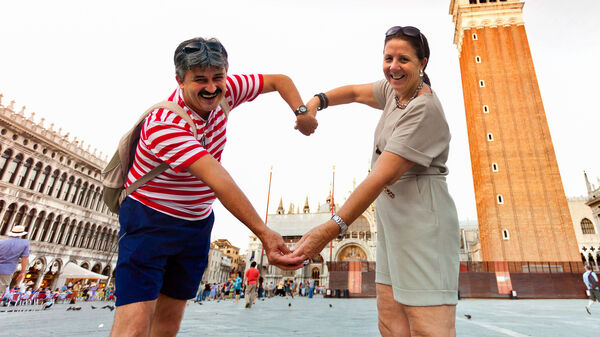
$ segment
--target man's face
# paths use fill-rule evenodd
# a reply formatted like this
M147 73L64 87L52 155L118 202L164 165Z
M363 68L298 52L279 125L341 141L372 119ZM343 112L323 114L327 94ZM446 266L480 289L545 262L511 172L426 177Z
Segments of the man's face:
M217 108L224 96L226 91L226 82L227 74L224 68L219 69L210 67L204 68L195 67L186 72L183 80L177 76L177 80L182 91L185 103L203 118L207 118L211 111Z

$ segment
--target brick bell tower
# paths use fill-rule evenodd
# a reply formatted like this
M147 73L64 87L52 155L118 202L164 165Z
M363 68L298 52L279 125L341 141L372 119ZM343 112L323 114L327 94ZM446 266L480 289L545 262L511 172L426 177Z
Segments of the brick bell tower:
M455 26L454 44L458 47L477 211L483 261L530 261L581 262L579 252L538 85L522 15L523 2L519 0L451 0L450 10Z

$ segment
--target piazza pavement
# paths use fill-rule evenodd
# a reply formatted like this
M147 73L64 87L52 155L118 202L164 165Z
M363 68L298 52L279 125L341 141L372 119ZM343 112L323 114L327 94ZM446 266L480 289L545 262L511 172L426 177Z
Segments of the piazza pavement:
M205 302L201 305L189 302L178 336L370 336L378 336L375 299L331 299L318 296L312 299L303 297L292 299L278 297L259 301L250 309L245 309L243 300L235 305L232 300ZM469 337L506 336L542 336L547 337L562 336L600 336L600 304L593 305L591 317L583 309L588 300L499 300L469 299L460 301L457 310L457 335ZM79 311L67 311L69 304L57 304L47 311L13 311L34 309L38 306L0 307L0 336L18 337L23 336L108 336L113 321L114 311L100 308L107 302L78 302Z

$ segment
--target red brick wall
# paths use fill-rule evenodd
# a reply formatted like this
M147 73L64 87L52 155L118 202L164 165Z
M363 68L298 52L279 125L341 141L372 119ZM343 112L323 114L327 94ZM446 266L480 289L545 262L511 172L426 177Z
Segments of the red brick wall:
M526 263L520 262L510 262L505 263L508 267L512 289L516 291L518 298L586 298L585 288L581 276L583 269L581 262L577 263L535 262ZM482 263L461 263L461 271L459 275L459 289L461 298L511 298L506 294L500 294L495 267L499 264L492 262L484 262ZM348 282L350 270L348 262L327 262L330 273L329 288L333 290L332 297L337 291L343 298L344 290L348 290ZM375 270L375 262L362 262L362 281L360 293L347 292L350 298L355 297L376 297ZM541 265L554 266L560 265L564 272L542 272ZM526 265L525 270L531 272L520 272Z

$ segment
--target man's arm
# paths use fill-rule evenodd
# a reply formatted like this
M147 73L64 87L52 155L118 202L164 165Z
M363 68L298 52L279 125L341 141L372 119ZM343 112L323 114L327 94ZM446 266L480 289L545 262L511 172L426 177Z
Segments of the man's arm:
M252 231L262 242L268 257L269 263L276 265L283 269L297 269L302 263L303 259L297 258L293 259L284 255L290 252L280 235L267 227L263 222L247 198L228 173L221 165L221 164L210 155L206 155L193 162L187 169L188 171L208 185L214 192L216 196L221 202L232 214Z
M277 91L290 108L294 111L301 105L303 104L301 97L291 78L285 75L277 74L279 75L263 75L263 89L261 93L266 93L274 91ZM316 118L313 115L307 114L296 116L296 124L295 128L299 130L303 134L308 136L314 132L318 125Z
M28 256L21 258L21 270L16 279L17 283L21 282L24 278L26 272L27 272L29 260Z

